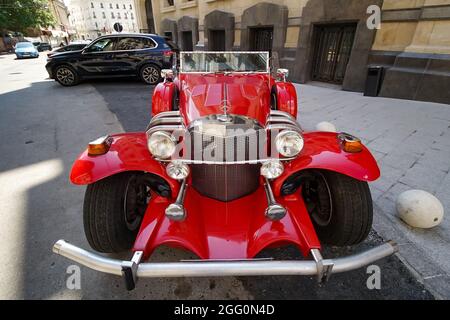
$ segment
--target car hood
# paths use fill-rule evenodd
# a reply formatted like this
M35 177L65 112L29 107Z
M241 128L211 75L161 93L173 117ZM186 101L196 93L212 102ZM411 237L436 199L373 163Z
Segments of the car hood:
M82 50L76 50L78 51L74 51L58 52L53 52L53 51L50 53L53 59L54 58L63 58L76 57L81 56L82 52Z
M184 119L186 125L189 125L192 121L205 116L213 114L220 114L224 113L224 100L227 99L227 113L246 116L256 120L261 124L265 124L267 117L270 112L270 96L269 75L265 74L231 74L227 75L221 74L180 74L180 81L181 90L180 97L180 112Z

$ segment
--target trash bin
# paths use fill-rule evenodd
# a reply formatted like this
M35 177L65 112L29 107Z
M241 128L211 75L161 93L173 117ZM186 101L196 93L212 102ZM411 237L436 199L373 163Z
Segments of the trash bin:
M374 97L378 96L379 92L381 88L384 72L384 68L381 66L371 66L369 67L368 68L368 72L367 76L365 89L364 94L364 96L370 96Z

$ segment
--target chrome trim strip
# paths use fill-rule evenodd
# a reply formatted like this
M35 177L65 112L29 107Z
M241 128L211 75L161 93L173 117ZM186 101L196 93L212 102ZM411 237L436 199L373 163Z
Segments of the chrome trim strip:
M289 118L293 120L296 120L295 117L294 117L290 114L286 112L278 110L271 110L270 113L271 116L280 116Z
M254 164L263 163L270 160L288 161L295 160L295 156L290 158L268 158L252 160L232 161L218 161L198 160L184 159L180 158L180 159L176 158L170 159L164 159L154 158L157 160L161 162L170 162L175 160L183 163L190 164L208 164L223 165L244 164Z
M296 126L289 124L268 124L265 129L269 131L270 130L285 130L287 129L299 132L300 133L304 132L303 131L300 127L301 126Z
M96 39L93 41L87 46L81 50L83 55L84 54L98 54L102 53L133 52L139 52L145 50L152 50L156 49L160 46L159 45L154 39L149 36L144 36L136 35L138 36L128 35L122 35L118 34L118 35L106 35ZM85 52L86 49L92 46L96 43L106 38L110 38L111 37L118 38L122 37L123 38L144 38L152 40L156 47L150 48L137 49L123 50L117 50L99 51ZM114 45L114 48L117 44L117 41Z
M150 124L150 128L156 126L160 125L177 124L182 124L182 118L180 117L162 117L151 121Z
M152 117L151 121L153 121L153 120L165 117L181 117L180 112L178 111L165 111L167 112L162 112L157 114L153 116Z
M176 131L178 130L183 131L185 130L184 126L180 125L157 125L159 126L154 126L150 127L146 132L148 137L149 136L155 132L158 131L167 131L171 132Z
M278 116L269 116L267 120L267 123L272 124L275 122L280 123L285 123L300 127L297 121L293 120L290 118Z

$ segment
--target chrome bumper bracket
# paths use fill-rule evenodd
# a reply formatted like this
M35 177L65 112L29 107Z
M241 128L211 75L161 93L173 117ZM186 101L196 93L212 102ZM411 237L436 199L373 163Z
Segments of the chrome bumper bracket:
M317 249L311 249L311 254L313 258L316 263L317 269L317 277L318 283L322 283L327 282L329 278L331 275L334 264L331 260L324 260L319 250Z
M131 260L132 261L123 261L121 265L121 271L125 284L127 290L133 290L135 287L138 279L137 274L138 267L143 255L143 251L136 251L133 256Z

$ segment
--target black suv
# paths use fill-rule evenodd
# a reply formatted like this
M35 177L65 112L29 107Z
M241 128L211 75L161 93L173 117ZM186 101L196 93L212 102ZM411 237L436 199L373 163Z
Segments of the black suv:
M105 78L131 76L138 76L144 82L148 84L155 84L160 81L161 75L161 69L171 69L176 59L176 54L179 50L173 43L160 36L151 34L117 34L113 35L102 36L96 39L81 51L63 52L49 58L46 67L49 74L50 78L54 79L64 86L72 86L77 84L81 79L94 78Z
M52 50L52 46L48 43L44 42L33 42L33 44L39 52L45 51L48 50Z

